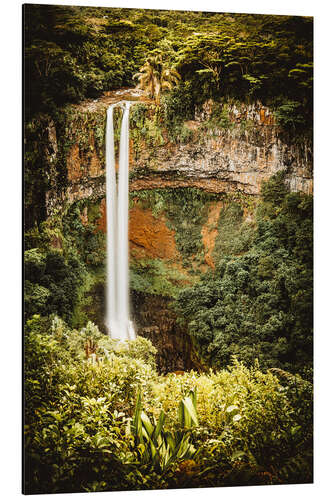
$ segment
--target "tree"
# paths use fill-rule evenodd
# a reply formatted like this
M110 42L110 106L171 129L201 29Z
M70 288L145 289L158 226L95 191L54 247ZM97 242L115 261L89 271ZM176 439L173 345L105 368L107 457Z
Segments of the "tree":
M179 58L179 63L183 65L198 65L198 69L194 72L201 75L206 75L211 78L218 89L220 85L220 80L222 69L222 54L230 39L229 37L222 37L214 33L195 33L187 39L184 46L180 51Z
M133 79L138 79L138 83L137 88L147 91L149 96L156 99L155 100L158 105L160 104L160 95L162 90L171 90L173 86L177 84L180 79L179 73L173 68L165 66L162 60L162 55L159 54L154 56L149 57L145 63L140 69L140 71L134 75Z

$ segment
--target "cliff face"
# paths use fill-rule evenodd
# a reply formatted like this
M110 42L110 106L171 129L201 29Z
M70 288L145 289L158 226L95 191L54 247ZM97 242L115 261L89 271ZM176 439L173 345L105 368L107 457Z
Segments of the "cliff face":
M286 181L290 190L312 193L312 149L308 139L299 144L288 138L282 139L283 135L275 122L273 112L259 103L250 105L229 103L219 106L208 101L194 119L183 124L180 138L176 138L156 120L156 110L139 91L126 90L110 93L97 101L89 101L71 107L60 128L53 123L49 125L49 142L50 188L46 195L47 212L50 217L59 208L74 204L80 200L97 205L96 231L106 231L105 199L105 164L104 145L106 110L109 105L124 99L136 101L131 110L130 139L130 226L129 231L131 264L134 269L134 303L133 310L138 332L150 338L159 350L159 364L162 371L187 369L198 365L186 339L186 329L177 325L175 313L170 306L175 289L193 282L195 275L215 266L215 245L231 231L249 231L253 225L253 214L262 182L281 170L286 171ZM239 207L239 219L226 223L226 214L231 203ZM62 165L62 182L59 186L59 175L53 175L58 158ZM115 115L115 137L119 140L120 115ZM102 311L94 319L103 327ZM103 303L103 286L99 291L98 304ZM81 209L81 222L86 223L86 212ZM148 284L141 288L140 279L146 279ZM182 207L183 193L186 197L186 208ZM176 214L184 209L181 217Z
M259 195L261 182L280 170L287 170L286 181L292 191L302 191L309 194L313 191L312 170L312 145L306 140L298 144L282 141L279 129L270 110L259 103L249 105L241 104L237 105L233 104L225 105L221 111L224 119L222 123L212 121L213 103L208 101L201 111L195 115L195 120L185 122L184 127L189 136L185 143L177 143L169 139L166 130L161 130L160 137L148 136L143 131L137 130L135 141L131 132L130 168L131 172L130 190L154 189L164 187L195 187L211 192L241 192L252 195ZM66 154L67 185L60 198L69 202L88 197L102 197L105 192L105 167L104 156L96 147L97 142L103 143L100 136L104 133L107 106L123 99L136 100L138 104L150 104L138 91L118 91L97 101L90 101L72 108L75 118L73 122L69 122L67 131L71 137L71 144ZM50 140L56 155L58 150L55 130L51 127ZM53 191L49 191L47 198L49 213L56 201ZM98 115L99 137L95 138L97 121L90 118ZM85 148L80 143L80 134L84 134L86 141Z
M309 144L293 145L283 143L279 136L279 130L274 122L274 118L270 110L260 105L243 106L229 105L222 110L225 120L220 128L214 122L210 124L209 120L212 114L213 103L209 102L204 107L204 111L197 115L194 121L185 122L185 127L191 131L191 140L186 144L172 144L167 141L156 149L154 158L150 159L148 150L143 149L136 160L132 160L133 167L140 177L132 182L132 189L140 189L162 185L173 187L194 186L213 192L224 192L239 191L247 194L259 195L261 182L283 168L288 171L287 180L291 190L312 193L311 164L311 150ZM140 169L146 168L148 164L150 171L147 176L140 173Z

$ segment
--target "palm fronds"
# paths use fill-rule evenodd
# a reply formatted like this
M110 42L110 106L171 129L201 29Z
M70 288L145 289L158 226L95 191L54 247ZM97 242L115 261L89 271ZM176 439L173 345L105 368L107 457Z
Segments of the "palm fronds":
M159 103L160 99L161 90L171 90L173 86L175 86L181 78L178 72L173 68L165 67L160 54L149 57L142 67L141 66L140 71L133 76L133 80L138 80L137 88L146 91L150 98L155 98L156 102Z

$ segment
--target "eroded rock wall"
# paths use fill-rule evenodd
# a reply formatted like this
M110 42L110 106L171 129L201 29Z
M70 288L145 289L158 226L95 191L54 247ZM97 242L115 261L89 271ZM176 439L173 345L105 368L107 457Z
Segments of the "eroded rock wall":
M163 373L191 370L192 369L200 371L203 366L195 353L191 341L186 332L185 328L180 326L177 322L177 316L170 306L170 300L164 297L140 294L136 294L133 302L133 313L136 320L136 329L138 334L149 339L157 349L157 356L156 360L159 370Z
M155 141L148 140L144 133L137 130L135 145L132 137L130 152L130 190L154 189L164 187L195 187L211 192L241 192L253 195L259 195L261 183L282 169L287 172L286 180L291 190L312 193L313 188L312 171L312 147L308 138L294 143L292 136L283 141L280 129L275 122L272 111L259 103L249 105L241 104L226 104L221 110L225 119L222 125L211 120L214 103L208 101L201 111L197 113L194 120L185 122L184 126L191 134L185 143L169 140L167 130L162 130L160 138ZM103 138L106 116L106 110L109 105L123 99L136 99L139 104L150 105L145 98L131 91L118 92L97 101L89 101L72 108L73 116L80 116L80 120L76 119L68 123L67 132L71 138L71 145L66 151L65 157L67 181L60 195L52 189L47 195L47 204L48 212L64 201L71 203L75 200L90 197L103 197L105 190L105 163L103 151ZM54 151L58 151L54 131L52 138ZM83 134L86 138L84 147L80 138ZM98 152L96 146L99 142Z

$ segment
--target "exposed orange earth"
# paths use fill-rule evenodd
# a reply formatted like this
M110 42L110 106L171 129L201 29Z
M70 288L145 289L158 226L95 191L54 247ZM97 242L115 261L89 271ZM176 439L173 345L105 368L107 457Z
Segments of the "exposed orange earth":
M181 259L177 250L174 236L175 232L167 227L164 215L158 218L154 217L150 209L143 209L137 206L135 206L129 210L129 231L130 251L132 256L139 258L145 257L158 258L170 260L176 260ZM97 222L97 229L106 232L106 210L105 199L103 199L100 208L100 217Z

